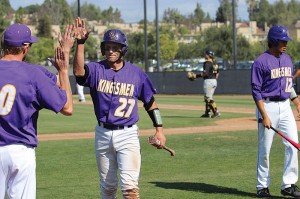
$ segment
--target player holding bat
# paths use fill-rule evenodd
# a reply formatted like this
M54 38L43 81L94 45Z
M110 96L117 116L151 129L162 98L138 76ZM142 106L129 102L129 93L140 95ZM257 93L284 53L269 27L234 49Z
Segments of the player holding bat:
M258 131L258 146L257 169L257 181L256 185L257 191L257 197L270 197L269 187L270 185L270 167L269 156L275 132L272 126L281 129L283 134L292 140L298 142L297 128L293 112L290 105L290 99L295 103L299 117L300 111L300 105L299 100L293 89L293 62L290 56L285 53L288 41L293 39L289 37L287 28L280 26L272 26L268 33L268 45L269 49L260 55L253 63L251 71L251 75L252 95L257 107ZM300 198L300 193L296 184L298 180L298 158L297 149L290 144L287 140L283 139L283 143L285 146L285 152L284 167L281 188L281 194L287 196L291 196L296 198Z
M74 58L74 73L77 83L90 88L90 92L94 105L94 109L97 120L97 124L95 130L95 146L96 158L100 179L101 194L103 199L115 199L118 186L118 169L120 172L120 181L123 198L128 199L139 199L139 188L138 184L140 172L141 160L140 146L137 123L139 119L138 110L138 100L141 100L152 121L155 128L155 132L154 137L161 142L157 147L161 149L165 146L166 140L163 130L160 112L154 98L156 91L153 84L147 74L137 66L123 60L128 48L128 42L125 33L117 29L112 29L105 32L101 45L101 52L105 59L100 61L84 64L84 43L88 38L89 32L85 27L85 21L77 17L76 24L77 33L75 36L77 41L76 50Z

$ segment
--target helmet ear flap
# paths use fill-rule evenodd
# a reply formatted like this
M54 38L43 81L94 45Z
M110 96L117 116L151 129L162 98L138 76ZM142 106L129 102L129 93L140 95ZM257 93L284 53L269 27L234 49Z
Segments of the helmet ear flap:
M100 48L102 56L106 55L105 54L105 43L103 42L101 42Z

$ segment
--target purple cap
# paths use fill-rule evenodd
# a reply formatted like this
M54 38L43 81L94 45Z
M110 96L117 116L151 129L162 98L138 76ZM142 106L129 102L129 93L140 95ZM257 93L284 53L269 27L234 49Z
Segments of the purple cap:
M31 31L26 25L17 23L10 26L5 30L3 39L4 45L14 47L20 47L24 45L24 43L34 43L38 42L38 38L35 37L31 35Z

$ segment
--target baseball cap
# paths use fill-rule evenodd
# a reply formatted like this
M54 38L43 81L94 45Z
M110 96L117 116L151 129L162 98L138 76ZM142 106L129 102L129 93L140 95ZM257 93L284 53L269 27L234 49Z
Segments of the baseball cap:
M38 42L38 38L35 37L31 35L31 30L26 25L22 24L15 23L10 26L5 30L4 35L3 41L4 45L12 47L20 47L24 45L24 43L34 43Z

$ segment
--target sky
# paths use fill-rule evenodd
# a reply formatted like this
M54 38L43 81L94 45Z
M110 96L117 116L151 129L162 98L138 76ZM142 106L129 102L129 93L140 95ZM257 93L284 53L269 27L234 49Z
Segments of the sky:
M138 22L144 18L144 0L80 0L81 5L85 2L96 5L98 8L99 6L101 10L108 9L111 5L114 9L118 8L121 12L122 16L121 16L125 23L131 23ZM183 15L188 15L193 13L196 6L198 2L205 13L209 13L210 17L213 19L215 18L216 12L219 6L219 0L157 0L158 4L158 9L159 19L161 19L164 11L170 8L176 9ZM237 19L248 21L248 16L246 0L236 0L238 5L236 13L237 15ZM21 6L23 7L34 4L42 4L45 0L10 0L11 5L15 10ZM156 0L146 0L147 4L147 21L154 21L155 17ZM68 3L71 4L75 2L77 3L77 0L67 0ZM269 0L269 4L274 2L277 0Z

